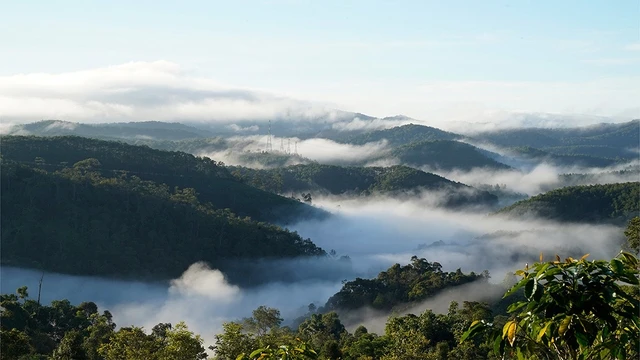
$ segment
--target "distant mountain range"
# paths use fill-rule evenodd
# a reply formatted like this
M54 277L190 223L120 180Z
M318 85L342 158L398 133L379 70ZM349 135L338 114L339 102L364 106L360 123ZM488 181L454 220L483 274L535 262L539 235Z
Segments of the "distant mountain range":
M299 139L324 138L344 144L359 145L375 142L384 143L390 151L385 155L381 154L380 159L392 158L391 163L445 170L456 168L466 170L477 167L505 169L511 166L519 167L524 164L529 167L544 162L558 166L606 167L637 158L640 144L640 120L616 124L604 124L574 128L529 128L488 131L470 136L449 132L433 127L411 123L415 120L402 115L380 119L362 114L341 112L336 115L340 120L320 116L315 123L310 120L295 122L275 121L271 123L271 133L280 136L291 136ZM120 140L135 144L141 144L160 149L185 151L194 154L208 153L233 150L227 139L240 139L245 135L268 134L270 125L263 122L252 122L236 124L236 130L218 125L167 123L152 121L143 122L89 125L53 120L48 120L30 124L18 125L9 130L9 134L28 134L42 136L74 135L109 140ZM280 154L277 160L271 156L271 166L283 166L307 161L301 158L288 161L293 155ZM350 119L361 125L339 130L334 125ZM383 129L369 129L404 122L410 123ZM265 161L265 157L252 154L257 162ZM236 158L247 158L247 154L236 154ZM501 151L488 150L495 148Z

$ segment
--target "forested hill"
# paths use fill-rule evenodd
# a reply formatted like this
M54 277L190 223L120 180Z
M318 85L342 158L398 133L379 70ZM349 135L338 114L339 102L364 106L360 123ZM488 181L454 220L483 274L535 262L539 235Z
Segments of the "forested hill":
M341 142L360 145L371 142L376 142L384 140L388 141L389 145L396 146L419 141L449 140L453 140L457 138L462 138L462 136L457 134L441 130L436 128L423 125L410 124L399 126L388 129L371 131L367 133L343 138L334 138L334 140Z
M187 153L156 150L145 146L136 146L114 141L106 141L73 136L55 137L15 136L3 136L0 143L0 152L4 159L33 164L36 160L49 170L58 169L88 158L99 159L103 176L115 176L121 171L126 171L143 179L166 184L171 187L195 188L201 201L212 204L217 209L229 209L241 217L248 216L260 220L285 223L312 216L323 216L322 211L297 201L276 195L250 186L239 181L230 174L223 164L210 159L197 157Z
M634 120L629 122L618 124L606 124L577 128L555 128L551 129L539 128L510 129L487 132L476 135L474 139L490 142L494 144L509 147L528 146L541 149L557 147L607 146L619 149L637 148L640 141L640 133L638 129L640 125L640 120Z
M310 241L276 226L239 217L227 210L214 209L200 199L193 188L178 188L143 180L136 176L123 174L109 178L103 177L98 170L100 165L97 159L86 159L55 173L2 159L1 172L2 264L42 269L48 271L74 274L161 279L176 278L194 262L203 261L225 271L225 264L234 259L279 258L323 255L324 251Z
M239 167L230 167L232 173L252 185L268 191L285 194L290 193L298 194L304 191L309 191L311 195L360 195L413 193L417 191L425 190L441 192L444 198L443 205L447 206L470 205L494 205L497 201L497 197L485 191L480 191L460 183L454 182L440 176L405 166L379 167L347 167L315 164L295 165L276 169L262 170Z
M640 210L640 182L627 182L627 183L596 185L574 186L558 189L520 201L497 212L509 216L534 216L546 219L571 222L582 222L589 223L606 221L623 222L638 214Z
M22 135L28 134L39 136L56 136L71 135L103 139L113 139L142 140L146 139L165 140L179 140L195 138L201 138L212 135L209 131L178 123L171 123L155 121L132 122L126 123L84 124L58 120L46 120L33 123L17 125L9 129L9 134Z
M412 166L425 166L433 169L448 170L456 169L465 170L471 170L472 168L505 169L509 169L509 166L496 161L483 154L479 149L471 145L457 141L443 140L435 141L422 141L400 146L392 150L390 153L402 163Z

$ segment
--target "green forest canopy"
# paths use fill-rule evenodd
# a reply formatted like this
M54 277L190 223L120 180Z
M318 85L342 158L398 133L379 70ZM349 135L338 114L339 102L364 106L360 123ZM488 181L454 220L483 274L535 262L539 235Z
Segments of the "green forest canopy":
M572 186L554 190L520 201L497 212L497 214L502 214L510 216L523 216L530 215L545 219L570 222L575 222L626 221L640 212L640 181L614 184Z
M325 252L310 241L274 225L238 216L228 209L216 209L202 199L195 189L174 187L145 180L125 172L113 177L103 177L99 171L100 163L97 159L87 159L54 172L3 160L1 172L2 264L38 268L49 271L86 275L147 277L153 279L168 279L177 277L195 262L203 261L224 270L223 260L262 258L285 258L301 256L323 256Z
M144 146L134 146L120 142L91 139L73 136L55 137L13 136L3 136L0 143L0 151L4 159L33 164L38 157L47 169L56 170L85 159L96 158L102 165L100 169L104 176L112 176L119 171L126 171L143 179L166 184L170 187L193 188L199 193L200 200L218 209L229 209L241 217L247 216L259 220L286 223L303 218L327 215L323 211L294 200L264 191L242 183L230 174L223 163L207 158L201 158L182 152L161 151Z

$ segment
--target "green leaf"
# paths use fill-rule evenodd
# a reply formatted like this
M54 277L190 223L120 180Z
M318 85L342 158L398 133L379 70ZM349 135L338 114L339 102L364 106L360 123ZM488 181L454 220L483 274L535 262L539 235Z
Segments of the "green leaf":
M551 263L545 263L538 271L536 274L536 278L539 279L542 277L543 273L547 270L550 265L551 267Z
M499 337L496 336L493 346L493 350L495 354L501 356L504 349L504 342L503 338Z
M577 331L575 333L576 339L578 343L581 347L587 347L588 345L588 339L586 335L581 332Z
M638 264L638 260L634 255L627 252L621 252L620 254L628 264L635 268Z
M254 358L260 354L264 352L265 349L258 349L254 351L250 354L250 358Z
M504 298L505 298L511 295L517 291L524 285L524 281L520 281L507 291L503 297Z
M533 294L533 299L535 302L539 302L541 299L544 293L544 287L542 284L538 284Z
M537 281L536 283L535 279L531 279L526 283L525 288L525 297L530 300L531 300L533 293L536 290L537 286Z
M610 261L611 269L617 274L623 274L624 272L624 264L618 259L615 258Z
M464 342L467 338L471 337L472 338L473 337L485 329L485 325L484 323L477 320L472 323L470 327L461 337L460 343Z
M514 303L510 305L509 305L507 309L508 313L512 313L525 306L529 303L523 301L521 302Z

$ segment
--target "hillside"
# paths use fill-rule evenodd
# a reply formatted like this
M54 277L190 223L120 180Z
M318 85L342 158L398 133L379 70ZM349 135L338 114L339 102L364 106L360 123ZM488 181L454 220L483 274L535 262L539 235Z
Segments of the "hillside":
M571 222L583 222L588 223L613 221L618 222L623 222L636 215L640 212L640 182L629 182L616 184L591 185L564 187L520 201L497 212L497 213L515 217L532 216L551 220Z
M570 146L607 146L619 149L637 148L640 143L640 120L634 120L629 122L617 124L602 124L588 127L570 128L527 128L500 130L481 133L473 137L477 140L486 141L500 146L511 147L529 146L536 148L544 148Z
M178 123L170 123L154 121L121 123L89 124L76 123L58 120L46 120L28 124L16 125L10 130L9 135L61 136L66 135L71 135L103 139L126 139L130 140L143 139L168 140L179 140L193 138L201 138L211 134L207 131L190 126Z
M471 145L457 141L441 140L435 141L420 141L397 147L391 151L391 155L399 160L403 164L411 166L425 166L433 169L446 170L458 169L463 170L470 170L474 168L505 169L509 169L509 166L496 161L483 154L481 150Z
M229 209L241 217L249 216L257 220L276 221L285 223L310 216L323 215L322 211L302 203L260 190L240 182L231 175L225 167L213 160L206 158L201 158L182 152L171 152L152 149L146 146L135 146L117 142L69 136L62 137L4 136L0 144L0 152L5 159L21 162L33 163L37 157L47 169L52 170L89 158L97 158L102 165L101 170L103 176L113 177L123 171L136 175L142 179L166 184L171 187L194 188L199 194L201 201L212 204L217 209Z
M340 142L360 145L371 142L378 142L384 140L388 141L389 145L394 146L403 145L414 142L421 141L448 140L452 140L463 137L457 134L448 132L432 127L421 125L410 124L399 126L388 129L372 131L367 133L348 137L344 139L334 139Z
M440 176L404 166L380 167L347 167L315 164L297 165L282 168L263 170L251 169L240 167L231 167L233 175L237 176L253 186L276 193L293 194L309 191L312 196L321 195L361 195L413 193L422 190L439 191L444 193L443 205L451 206L479 204L490 205L497 203L497 197L485 191L479 191L460 183L454 182Z
M224 269L226 264L232 260L264 258L283 258L324 255L324 251L310 241L276 226L239 217L228 210L215 209L201 200L196 190L189 188L175 188L141 179L137 176L124 174L110 178L101 176L99 171L100 163L95 159L87 159L55 172L50 172L3 159L1 175L2 264L72 274L162 279L176 278L192 264L199 261L205 261L215 268ZM249 280L229 273L232 279Z

